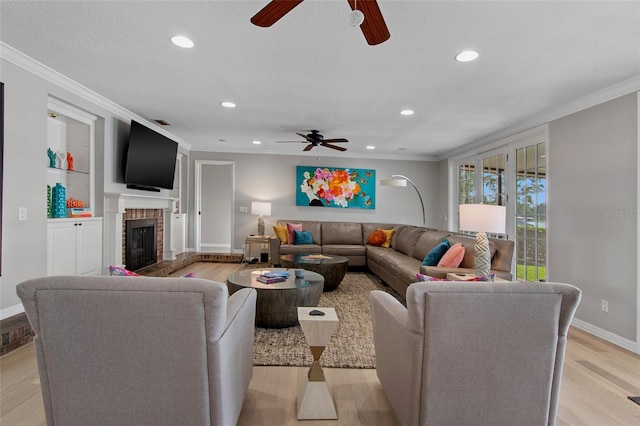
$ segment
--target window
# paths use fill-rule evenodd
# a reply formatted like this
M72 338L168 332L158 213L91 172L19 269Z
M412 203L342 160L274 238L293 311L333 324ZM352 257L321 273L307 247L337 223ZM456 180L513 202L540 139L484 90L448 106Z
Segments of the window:
M472 203L503 205L507 207L507 235L490 235L490 237L512 239L515 243L514 253L515 265L513 272L515 278L520 281L540 282L547 281L546 270L547 225L547 151L546 146L547 126L539 127L496 143L500 148L456 160L452 164L456 171L457 183L457 194L452 194L452 200L457 200L457 204L451 207L457 214L457 205Z
M516 163L515 167L516 183L515 211L516 225L516 278L525 281L546 281L546 191L547 187L546 174L546 142L541 142L536 144L516 149Z

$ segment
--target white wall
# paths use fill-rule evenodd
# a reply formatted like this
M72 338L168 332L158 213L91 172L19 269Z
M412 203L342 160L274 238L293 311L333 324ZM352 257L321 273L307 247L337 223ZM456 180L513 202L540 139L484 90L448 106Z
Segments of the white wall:
M549 157L548 272L550 281L570 282L583 290L582 300L576 314L578 319L629 341L635 341L636 335L638 254L637 249L637 159L638 133L637 94L633 93L551 122L549 126ZM602 298L609 302L609 313L601 311Z
M5 117L4 140L2 239L2 275L0 283L0 319L22 312L21 303L15 291L16 285L25 280L36 277L46 275L46 252L47 248L46 221L46 208L47 90L47 82L31 74L24 72L18 67L1 59L0 66L0 79L5 85ZM27 221L18 221L18 207L27 207Z
M322 157L313 154L294 156L283 156L198 152L191 152L189 160L191 165L190 170L194 169L193 164L195 160L229 160L235 162L235 212L234 247L237 251L242 249L245 237L256 232L257 217L247 213L238 213L241 206L247 207L250 213L251 201L267 201L272 203L272 215L265 218L265 230L268 235L274 235L272 225L279 219L297 219L422 224L422 215L418 197L411 185L404 188L381 187L379 183L380 179L387 178L392 174L402 174L412 179L416 184L424 200L427 220L427 226L439 227L446 210L446 203L441 203L442 191L446 192L446 182L442 182L442 176L440 162L402 161ZM376 170L376 210L369 210L356 208L342 209L332 208L322 209L306 206L296 206L295 195L297 190L295 173L297 165L337 167L372 168ZM189 207L189 247L193 247L194 241L193 229L194 217L193 198ZM189 176L190 187L193 187L193 171Z

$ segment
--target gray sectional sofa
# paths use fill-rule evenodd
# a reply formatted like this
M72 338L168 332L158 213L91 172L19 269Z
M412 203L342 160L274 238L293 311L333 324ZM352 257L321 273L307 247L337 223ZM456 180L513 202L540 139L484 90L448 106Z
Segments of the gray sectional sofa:
M276 239L271 249L272 258L277 265L280 255L300 253L338 255L349 258L349 266L365 266L401 295L405 297L407 287L417 281L415 274L419 273L445 279L447 273L474 273L474 252L475 238L451 232L410 225L382 223L368 223L290 220L278 220L278 224L294 223L302 225L303 230L312 232L312 244L282 244ZM446 237L452 245L460 241L465 248L465 256L458 268L447 268L432 266L422 266L423 258ZM491 272L504 279L512 280L511 267L514 245L513 241L489 238L492 255ZM369 235L378 228L385 229L395 229L389 248L367 245Z

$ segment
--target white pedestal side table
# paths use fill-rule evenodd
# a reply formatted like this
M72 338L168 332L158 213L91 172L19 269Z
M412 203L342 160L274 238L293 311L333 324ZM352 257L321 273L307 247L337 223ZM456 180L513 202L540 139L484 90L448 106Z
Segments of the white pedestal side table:
M298 384L297 405L297 420L322 419L337 419L337 413L334 401L328 386L319 360L338 323L338 318L334 308L298 307L298 319L314 359L313 363L308 372L301 376ZM314 310L325 312L322 316L309 315Z

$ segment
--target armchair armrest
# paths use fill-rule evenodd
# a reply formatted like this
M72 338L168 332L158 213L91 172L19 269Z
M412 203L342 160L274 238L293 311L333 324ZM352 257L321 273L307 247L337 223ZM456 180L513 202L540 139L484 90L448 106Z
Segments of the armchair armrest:
M250 322L253 326L255 319L255 309L257 293L254 289L245 288L237 291L228 298L227 303L227 309L225 327L225 332L233 320L240 314L242 310L249 310L253 311L253 321Z
M405 413L401 417L410 416L419 411L414 408L420 406L420 388L422 377L422 362L424 346L424 334L412 330L409 325L409 316L406 308L392 296L385 292L376 290L371 292L369 296L371 310L376 361L376 371L385 393L396 413Z

